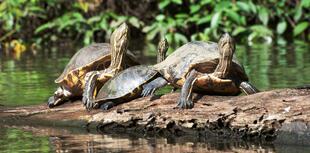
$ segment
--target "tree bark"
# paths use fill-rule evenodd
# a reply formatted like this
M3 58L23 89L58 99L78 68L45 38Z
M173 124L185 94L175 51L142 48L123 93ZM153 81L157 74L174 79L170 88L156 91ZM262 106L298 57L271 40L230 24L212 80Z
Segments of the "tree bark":
M104 132L118 131L127 132L134 132L142 134L172 136L187 136L210 137L210 136L260 140L265 141L272 141L282 143L294 143L310 145L310 104L310 90L304 89L282 89L276 90L268 91L246 96L204 96L194 95L194 109L183 110L175 108L179 93L168 94L160 96L140 98L127 103L123 104L104 112L99 110L86 111L80 102L68 103L50 110L46 105L41 105L22 107L17 107L9 108L4 106L0 106L0 123L15 125L36 124L50 126L72 126L93 128L94 127Z

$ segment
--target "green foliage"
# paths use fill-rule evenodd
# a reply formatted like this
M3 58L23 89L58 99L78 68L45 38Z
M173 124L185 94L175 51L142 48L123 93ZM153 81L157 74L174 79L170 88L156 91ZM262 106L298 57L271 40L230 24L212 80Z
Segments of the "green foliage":
M304 31L309 27L309 23L307 22L303 22L299 23L297 26L296 24L296 28L295 26L293 33L294 31L294 36L296 36L300 34Z
M0 23L1 31L5 32L4 36L0 37L0 41L5 39L16 32L17 32L21 31L24 20L30 19L28 18L36 16L39 17L43 17L43 15L39 15L43 12L43 9L37 6L38 0L33 0L29 1L25 0L5 0L0 3Z
M309 12L310 4L307 0L302 0L300 3L296 2L289 2L285 0L281 0L276 3L270 0L266 1L254 1L249 0L239 1L232 1L224 0L220 1L202 0L193 0L183 1L183 3L175 3L171 0L164 0L159 3L159 8L162 14L166 16L161 18L173 17L179 14L187 15L187 17L181 18L183 21L177 21L181 23L181 26L169 24L174 33L179 33L193 40L204 40L217 39L219 35L225 32L230 32L234 37L248 38L245 40L254 41L264 39L269 39L276 35L280 35L289 33L293 33L293 36L298 37L302 35L307 31L309 31L309 25L307 19L310 18ZM149 26L153 26L157 24L156 22ZM156 34L152 33L152 37ZM180 42L176 42L178 46ZM161 36L163 34L158 32Z
M0 16L1 26L0 33L2 36L0 40L13 39L19 36L16 34L23 33L26 22L35 19L38 23L35 29L29 34L39 42L42 40L56 40L60 37L76 38L83 41L84 44L88 44L94 41L96 33L100 33L108 39L113 29L123 22L127 22L145 35L148 40L153 40L157 38L165 36L172 45L178 46L190 40L204 40L217 39L222 33L227 32L231 33L235 37L244 38L251 41L269 39L276 35L290 35L297 37L309 39L309 32L310 4L309 0L293 1L280 0L275 3L273 0L259 1L247 0L240 1L218 0L164 0L158 1L155 12L149 12L153 17L148 19L119 12L109 9L98 9L91 7L91 2L82 0L76 1L63 1L17 0L13 1L9 0L3 0L0 6ZM101 6L93 4L92 6Z

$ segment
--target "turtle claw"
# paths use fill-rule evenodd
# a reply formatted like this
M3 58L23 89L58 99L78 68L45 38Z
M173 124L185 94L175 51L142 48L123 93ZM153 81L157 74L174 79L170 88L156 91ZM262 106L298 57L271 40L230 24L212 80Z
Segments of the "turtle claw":
M87 99L85 96L83 96L82 101L83 105L85 106L88 100Z
M85 105L87 110L89 110L89 112L92 108L92 103L88 101L87 101L86 105Z
M144 97L151 95L153 95L156 89L152 87L148 86L146 86L145 88L144 86L141 96Z
M83 103L86 109L89 111L92 109L94 104L92 104L94 103L89 100L91 99L85 98L83 96Z
M178 108L183 109L189 109L193 108L194 104L192 101L193 100L188 100L184 99L180 98L182 99L179 99L177 106Z

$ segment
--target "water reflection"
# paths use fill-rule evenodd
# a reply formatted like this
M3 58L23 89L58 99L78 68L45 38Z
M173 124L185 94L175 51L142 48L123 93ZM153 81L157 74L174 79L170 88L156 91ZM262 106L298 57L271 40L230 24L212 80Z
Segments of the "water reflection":
M0 104L5 105L17 106L18 105L28 105L41 103L45 103L47 99L54 91L56 87L54 81L60 74L71 57L81 46L70 43L66 43L62 44L57 44L57 47L48 46L37 48L35 52L29 51L24 52L19 59L14 59L12 55L3 53L0 54ZM293 87L304 84L310 83L310 58L309 45L304 43L297 42L286 46L278 46L259 44L250 47L248 46L237 46L236 54L241 63L243 64L249 76L252 83L262 90L266 90L276 88ZM138 42L132 43L131 50L140 57L141 61L148 64L155 63L156 45L149 43L146 45L141 44L138 39Z
M42 127L8 127L1 127L0 132L0 150L7 152L53 152L83 152L87 153L100 152L131 152L140 153L149 152L151 153L166 152L207 152L275 152L275 147L272 145L263 145L258 142L232 141L220 139L204 140L200 140L197 138L173 138L139 137L127 134L116 134L118 135L110 134L111 135L103 134L91 134L81 130L71 129L66 128L65 130L62 129Z
M42 127L20 126L8 126L4 127L0 126L0 150L6 152L55 152L59 153L66 152L83 152L87 153L102 152L111 152L115 153L126 152L130 152L140 153L148 152L152 153L167 152L173 153L174 152L180 153L185 152L189 153L193 152L197 153L212 152L240 152L244 153L261 152L267 152L271 153L276 152L294 152L305 153L310 151L310 146L295 146L276 144L271 144L260 142L248 142L240 140L208 138L210 139L190 137L182 137L170 138L137 136L132 134L116 133L118 134L99 134L89 133L83 129L72 129L67 127L64 129L60 127Z

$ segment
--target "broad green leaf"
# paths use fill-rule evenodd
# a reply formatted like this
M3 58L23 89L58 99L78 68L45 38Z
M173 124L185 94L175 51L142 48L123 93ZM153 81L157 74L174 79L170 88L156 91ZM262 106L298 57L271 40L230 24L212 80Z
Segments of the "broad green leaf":
M298 7L295 12L294 17L294 21L297 21L295 22L299 21L302 15L302 7Z
M250 8L252 12L256 14L257 13L257 9L255 3L254 5L252 1L248 1L250 2L248 3Z
M182 34L180 33L176 33L174 34L176 41L176 42L180 43L184 43L188 42L187 38Z
M152 25L144 27L142 30L142 32L147 33L152 30L156 28L157 24L153 23Z
M233 30L232 35L235 36L241 33L246 31L246 28L242 27L237 27L237 28Z
M159 9L161 10L168 6L169 5L171 1L169 0L164 0L160 2L159 5Z
M38 12L43 13L44 13L45 10L44 9L37 6L33 6L28 8L30 10L28 11L37 12L40 13Z
M301 6L305 8L309 8L310 6L310 1L308 0L302 0L301 2Z
M173 0L171 1L177 4L182 4L182 0Z
M192 14L198 12L200 10L201 6L196 4L197 5L191 5L190 8L190 13Z
M238 8L241 8L239 9L248 13L252 10L251 9L249 5L250 4L248 4L245 2L239 1L235 4L237 4Z
M300 34L308 28L309 24L308 22L303 22L299 23L294 29L293 32L294 36L296 36Z
M258 16L259 15L260 22L261 20L263 24L266 25L268 24L269 17L268 16L268 10L264 7L260 7L259 12Z
M161 21L165 19L165 15L161 14L160 14L156 16L156 20L159 21Z
M281 21L283 22L278 23L277 28L277 33L279 34L283 34L285 31L287 27L287 23L285 21Z
M99 22L101 29L106 30L108 30L108 23L106 19L105 21L104 17L102 20L101 18L100 24Z
M150 31L147 33L147 40L153 40L158 33L160 33L160 27L156 27L154 28Z
M200 25L211 21L212 16L210 15L206 15L208 16L205 16L199 20L198 20L197 24Z
M132 17L130 18L129 19L129 23L133 25L134 27L139 28L140 28L140 22L136 17Z
M264 36L272 36L273 33L272 32L268 27L261 25L254 25L250 27L251 30L257 34L255 35Z
M216 3L214 10L218 12L223 11L223 10L231 8L232 3L229 1L218 1L220 2Z
M82 14L75 12L76 13L72 13L72 15L76 20L83 21L85 20ZM70 13L70 15L71 15L71 14Z
M219 12L215 13L212 17L211 22L211 28L213 28L217 27L220 22L221 18L221 12Z
M93 24L94 22L98 22L102 19L101 18L100 16L94 16L90 18L87 20L88 25L89 24Z
M203 5L204 5L208 4L212 2L212 0L200 0L200 4Z
M47 22L49 23L46 23L42 25L37 28L36 27L35 34L36 34L47 29L49 29L55 26L55 24L53 23Z
M232 10L230 9L225 9L225 11L228 17L234 21L235 23L240 24L241 24L241 16L238 15L240 14L238 14Z
M198 23L201 19L201 15L197 13L198 14L195 14L191 17L184 20L187 20L194 23L194 24L198 24Z
M178 13L180 14L176 14L175 17L178 18L189 18L189 15L185 13Z
M246 25L246 17L245 16L241 16L240 21L241 21L241 25Z

